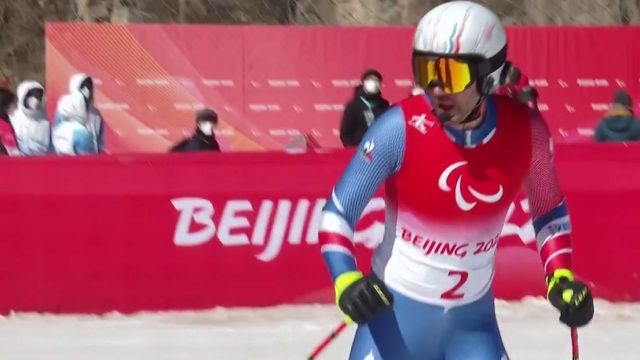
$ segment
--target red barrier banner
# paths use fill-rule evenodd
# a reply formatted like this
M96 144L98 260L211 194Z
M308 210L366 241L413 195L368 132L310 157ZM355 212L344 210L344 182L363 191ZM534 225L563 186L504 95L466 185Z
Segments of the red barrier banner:
M72 312L100 313L115 310L124 312L171 309L199 309L217 306L263 306L287 303L331 302L332 286L318 247L317 229L320 210L351 155L347 150L326 154L241 153L224 154L108 156L102 157L0 159L4 172L0 172L3 240L0 244L0 312L19 311ZM566 144L557 146L558 164L562 184L566 191L575 231L574 257L576 273L591 283L597 296L613 300L640 300L640 248L635 243L640 197L640 148L615 145ZM511 299L544 294L542 266L535 248L526 199L520 198L511 205L496 259L495 291L498 297ZM375 196L364 212L355 235L359 265L366 272L371 252L382 238L384 200Z
M203 106L213 107L220 115L221 126L217 133L223 150L281 150L299 135L308 134L325 148L340 147L338 128L344 105L350 100L364 68L377 67L385 77L383 95L394 103L409 95L412 84L410 61L413 29L408 27L324 27L169 25L142 25L63 23L51 23L46 25L46 83L51 114L59 97L68 91L68 78L76 72L85 72L95 77L97 106L102 112L107 125L106 144L111 153L164 152L173 144L193 131L195 110ZM621 86L637 98L640 89L640 27L511 27L507 29L509 40L509 58L520 66L541 95L540 108L550 125L557 142L590 142L595 125L609 108L615 89Z

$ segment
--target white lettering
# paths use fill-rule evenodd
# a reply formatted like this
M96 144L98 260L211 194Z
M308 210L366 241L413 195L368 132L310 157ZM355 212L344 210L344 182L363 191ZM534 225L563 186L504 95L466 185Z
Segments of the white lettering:
M171 84L171 83L168 79L162 78L138 78L137 80L136 78L136 83L141 86L152 86L156 85L167 86Z
M202 80L203 85L210 87L234 87L235 85L234 81L233 80L221 79L205 79L207 78L203 79Z
M302 234L305 223L310 206L310 201L306 199L299 200L296 208L294 214L290 228L289 232L288 243L292 245L300 245L302 241Z
M340 104L324 104L320 103L322 104L314 104L314 109L319 112L342 111L344 110L344 105Z
M173 199L172 204L179 212L174 238L175 246L196 246L206 243L216 236L223 246L256 246L265 248L255 257L264 262L270 262L279 255L285 242L291 245L301 245L304 237L305 244L312 245L318 244L318 231L322 210L326 203L326 199L315 199L313 205L310 199L299 199L294 206L292 200L282 199L278 200L273 220L271 220L274 208L275 200L262 200L259 208L246 199L227 200L216 228L214 220L214 205L207 199L185 197ZM372 223L354 234L354 242L362 244L369 248L375 248L384 236L384 224L376 220L364 220ZM362 217L384 210L385 206L383 198L374 198L363 211ZM256 212L255 222L249 220L249 215L242 212ZM191 230L192 223L202 226ZM265 239L269 231L269 239Z
M298 129L288 128L285 128L281 129L269 129L268 133L272 136L292 136L299 135L303 134Z
M547 79L530 79L529 83L531 86L538 87L548 87L549 85Z
M403 87L407 88L409 87L413 87L414 82L410 79L395 79L394 82L397 87Z
M281 88L292 87L300 87L300 84L298 80L292 79L288 80L284 79L270 79L269 78L268 83L271 87Z
M581 87L609 87L609 83L607 79L603 79L579 78L576 81L578 86Z
M595 133L594 129L590 128L579 128L581 127L577 128L577 133L581 136L587 136L592 137Z
M130 109L130 108L129 104L125 103L107 102L103 102L101 103L97 103L96 106L99 110L126 110Z
M197 198L190 198L186 197L171 200L174 208L180 212L174 235L174 244L181 246L195 246L203 244L209 241L214 236L216 229L215 225L212 219L214 212L213 204L208 200ZM195 232L190 232L191 221L204 226L204 228Z
M312 245L318 244L319 240L318 235L320 220L322 216L322 210L327 202L324 198L317 200L312 212L310 219L310 222L308 227L306 239L306 243Z
M593 111L606 111L610 109L610 104L608 103L591 103L591 107Z
M244 233L240 234L231 234L231 230L238 229L247 228L251 225L246 217L237 215L238 212L254 210L251 204L248 200L230 200L225 207L219 224L218 237L221 243L226 246L237 246L250 244L248 236Z
M271 215L273 207L273 202L269 200L263 200L258 213L251 241L252 245L260 246L264 245L266 232L268 225L269 219Z
M284 235L287 229L287 223L291 209L291 201L287 200L279 200L275 218L271 231L269 242L263 252L256 257L259 259L266 262L273 260L280 252L284 239Z
M276 112L281 111L280 105L276 104L249 104L249 108L251 111L258 112Z
M333 79L335 80L331 80L332 85L337 88L343 88L347 87L350 88L358 85L362 82L361 81L357 79Z

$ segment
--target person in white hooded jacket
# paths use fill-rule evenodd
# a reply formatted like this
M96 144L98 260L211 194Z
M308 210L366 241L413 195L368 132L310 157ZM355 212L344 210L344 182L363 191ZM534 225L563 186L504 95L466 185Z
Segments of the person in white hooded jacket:
M84 96L87 102L88 106L87 114L88 118L85 126L91 134L93 143L98 153L105 153L104 142L104 122L101 114L98 109L94 106L94 102L95 96L93 79L89 75L82 73L72 75L69 81L69 89L70 93L79 92ZM61 120L56 113L55 121L56 125Z
M40 83L33 81L24 81L17 87L17 108L9 118L15 131L19 149L22 155L32 156L41 155L45 155L51 152L52 148L51 143L51 126L44 111L44 88Z
M60 155L76 155L93 154L97 152L91 133L86 126L88 119L87 103L85 98L82 93L75 91L60 98L57 109L57 119L58 123L54 126L53 135L53 143L56 153Z

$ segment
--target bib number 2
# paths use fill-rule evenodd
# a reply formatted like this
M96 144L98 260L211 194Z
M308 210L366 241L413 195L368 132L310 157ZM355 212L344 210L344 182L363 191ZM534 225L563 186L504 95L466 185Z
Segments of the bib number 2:
M450 289L441 294L441 299L454 300L462 299L464 297L464 293L458 292L463 285L467 282L469 275L468 271L453 271L453 270L448 273L449 277L457 277L458 279L457 283Z

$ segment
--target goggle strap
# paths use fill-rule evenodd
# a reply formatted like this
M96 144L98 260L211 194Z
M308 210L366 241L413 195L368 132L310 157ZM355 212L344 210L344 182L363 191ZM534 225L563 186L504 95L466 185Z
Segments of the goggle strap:
M488 75L497 70L506 62L507 54L507 43L498 53L484 61L479 64L478 69L480 73L479 76L484 76Z

